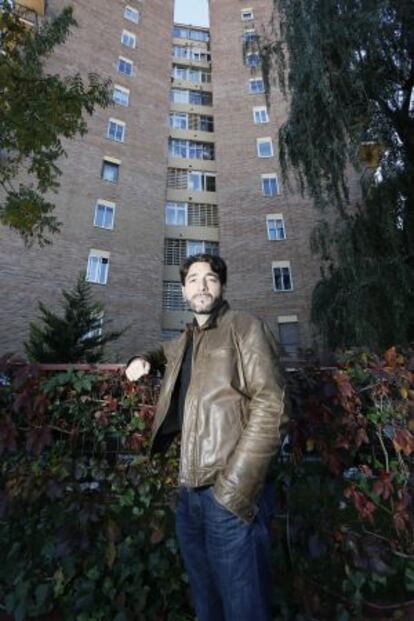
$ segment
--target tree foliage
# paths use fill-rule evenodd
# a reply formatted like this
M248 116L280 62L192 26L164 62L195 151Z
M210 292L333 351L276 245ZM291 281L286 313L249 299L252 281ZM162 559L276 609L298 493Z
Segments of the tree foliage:
M31 322L29 341L25 345L26 352L31 360L46 363L66 363L85 362L92 363L99 362L104 357L104 347L106 343L116 340L123 333L119 331L110 332L105 334L103 326L108 324L109 320L104 318L104 306L99 302L93 300L91 286L85 279L84 274L80 274L73 291L62 291L64 316L60 316L47 308L45 304L39 302L41 326Z
M408 0L276 0L272 35L262 42L265 76L269 86L275 79L290 102L288 119L279 131L280 159L285 181L289 182L289 170L293 167L302 192L308 192L319 208L338 207L336 225L324 223L313 233L313 249L319 252L323 261L322 279L315 289L313 299L313 320L321 328L330 346L360 344L387 346L392 342L406 342L414 338L414 264L413 260L414 228L414 4ZM369 148L377 157L362 174L360 206L349 208L349 179L356 179L350 171L350 163L361 172L360 157Z
M110 101L110 80L101 81L95 73L90 73L86 83L79 74L64 76L46 73L44 64L57 46L65 42L72 27L77 25L71 8L66 8L56 17L48 21L38 29L28 28L14 11L5 4L0 14L0 184L3 191L0 206L0 222L18 232L28 245L37 240L41 245L50 242L49 235L58 231L61 225L53 214L54 206L44 195L49 191L57 192L61 172L57 161L66 154L62 140L87 133L87 124L83 114L92 115L96 106L106 107ZM20 173L26 173L21 182L16 184L16 176Z

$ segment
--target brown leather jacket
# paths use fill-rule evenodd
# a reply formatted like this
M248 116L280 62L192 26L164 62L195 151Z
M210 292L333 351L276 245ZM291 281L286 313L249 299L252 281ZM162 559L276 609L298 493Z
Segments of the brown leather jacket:
M225 301L214 319L202 327L190 326L176 339L163 344L161 354L166 367L153 428L152 443L155 439L168 413L174 388L180 369L188 338L193 334L193 354L191 379L186 396L182 428L179 484L188 487L197 487L213 484L216 501L248 523L252 521L257 511L255 501L263 486L270 463L280 444L279 428L284 408L284 385L279 367L278 350L272 334L263 322L245 313L231 310ZM154 355L146 354L149 361L154 362Z

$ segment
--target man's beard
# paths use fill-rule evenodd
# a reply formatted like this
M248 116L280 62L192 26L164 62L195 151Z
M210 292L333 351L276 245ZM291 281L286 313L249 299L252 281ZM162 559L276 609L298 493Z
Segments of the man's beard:
M215 298L209 294L203 294L203 297L210 297L211 299L209 303L202 304L201 307L197 302L197 298L201 296L197 295L192 297L194 301L187 299L185 300L191 310L195 313L201 315L210 315L216 307L217 308L221 303L222 301L222 296Z

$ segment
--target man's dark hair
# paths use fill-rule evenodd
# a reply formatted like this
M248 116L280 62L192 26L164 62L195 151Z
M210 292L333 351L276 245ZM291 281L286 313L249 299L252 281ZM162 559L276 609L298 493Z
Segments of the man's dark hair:
M190 268L193 263L200 262L205 262L209 264L213 272L218 275L221 284L225 285L227 281L227 268L226 264L224 260L218 256L207 254L197 254L191 256L184 260L180 267L180 274L181 282L184 286L186 277Z

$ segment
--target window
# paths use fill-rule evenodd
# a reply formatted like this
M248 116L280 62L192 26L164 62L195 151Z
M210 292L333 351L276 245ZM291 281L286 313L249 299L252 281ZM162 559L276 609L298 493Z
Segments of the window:
M187 203L181 202L167 202L165 210L165 221L166 225L187 226Z
M210 62L211 57L207 50L201 49L191 48L191 59L196 61L209 62Z
M131 48L135 48L136 46L136 35L126 30L122 31L121 39L121 43L126 46Z
M263 195L268 196L275 196L279 194L279 188L277 176L274 174L262 174L261 177L262 191Z
M257 142L257 153L258 157L264 158L273 156L273 148L272 141L270 137L265 137L267 138L258 138L256 142Z
M214 130L214 124L213 117L205 115L199 115L196 129L203 131L209 132L213 132Z
M199 69L195 69L178 65L174 65L172 74L173 78L179 80L183 80L202 83L207 83L211 82L211 76L210 72L205 70Z
M209 41L209 33L205 31L194 30L190 30L189 34L190 38L190 39L198 41Z
M173 56L177 58L191 58L191 48L186 47L182 46L174 46L173 49Z
M104 180L114 183L117 183L119 175L120 162L112 160L108 158L103 160L101 176Z
M137 24L139 21L139 11L136 9L127 5L125 8L124 13L124 18L128 20Z
M209 33L206 31L194 30L177 26L175 26L173 30L173 36L179 38L188 38L193 40L202 41L209 41Z
M172 103L188 103L196 105L212 105L212 94L208 92L179 89L171 89L170 95L170 99Z
M293 289L292 279L291 274L290 261L281 261L279 262L273 262L272 265L273 287L274 291L280 292L285 291L289 291Z
M247 43L257 42L258 40L258 36L254 29L249 29L244 31L243 36L243 41Z
M104 200L99 200L95 206L94 219L94 226L107 229L114 229L115 204Z
M291 358L296 357L298 353L298 349L300 348L300 334L298 321L296 314L291 316L282 316L278 317L279 341L286 355Z
M127 89L121 86L117 85L114 86L113 95L113 99L114 103L119 104L117 105L128 106L129 104L129 97L130 93L129 89Z
M103 331L104 315L104 311L93 314L94 318L95 327L84 334L81 338L82 341L93 338L97 338L103 335Z
M283 215L281 214L266 215L267 232L269 240L285 240L286 236Z
M133 61L132 61L120 56L118 59L117 68L118 72L125 75L129 76L133 75Z
M123 121L117 120L119 119L110 118L108 122L107 131L107 138L119 142L124 142L125 136L126 125Z
M176 58L182 58L189 59L197 61L206 62L210 62L210 56L209 52L205 49L199 49L191 47L185 46L173 46L173 56Z
M197 254L204 254L219 255L219 245L217 242L207 241L191 240L187 240L187 244L186 251L187 257Z
M109 264L109 258L110 254L107 252L92 249L89 254L87 268L86 280L90 282L103 285L107 283L108 278Z
M189 103L189 92L188 90L176 89L171 89L170 95L170 99L172 103Z
M193 203L189 203L187 210L187 225L192 226L217 227L219 223L218 220L218 206L213 204Z
M167 176L167 187L175 189L199 192L206 191L211 192L215 192L216 183L215 183L216 177L214 173L210 173L199 171L191 171L191 172L177 168L169 168Z
M208 92L198 91L189 91L189 102L190 104L201 105L212 105L212 94Z
M167 311L186 311L186 304L183 298L182 291L181 283L172 281L163 281L163 289L162 310Z
M214 160L214 145L209 143L204 143L187 140L174 139L170 139L169 146L169 153L171 157L177 157L191 159Z
M245 57L245 61L247 66L254 67L258 67L261 63L261 58L259 54L255 52L253 53L247 53Z
M189 38L189 29L176 26L173 29L173 36L179 38Z
M254 107L253 110L253 115L254 123L259 124L268 123L269 121L268 112L266 107L264 106L260 106L262 107Z
M164 265L174 265L179 266L185 259L187 257L200 253L206 253L214 255L219 255L219 245L217 242L200 240L196 240L174 239L168 238L164 240Z
M215 174L208 173L196 171L188 172L189 181L188 185L188 189L195 191L202 191L215 192L216 188L216 178Z
M264 82L262 78L257 78L253 79L249 79L249 92L252 93L264 93L265 91L264 86Z
M253 20L254 18L253 10L251 8L241 9L241 18L244 22L245 21Z
M174 113L170 113L170 127L176 129L182 129L187 130L188 128L188 114L186 113L172 112Z

